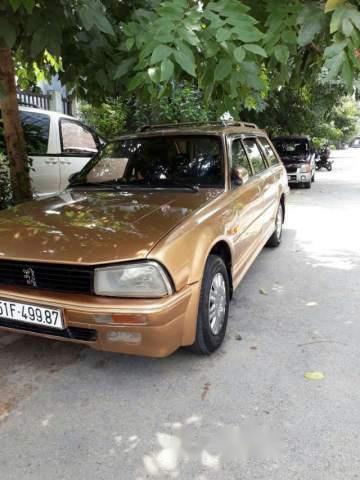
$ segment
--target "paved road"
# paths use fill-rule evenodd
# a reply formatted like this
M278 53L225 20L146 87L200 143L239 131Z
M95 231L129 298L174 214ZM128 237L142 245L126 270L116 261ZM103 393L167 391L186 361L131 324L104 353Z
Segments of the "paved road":
M162 361L99 353L77 346L22 336L0 334L0 480L35 480L102 479L135 480L175 478L197 480L225 479L346 480L360 478L360 357L359 293L360 289L360 152L335 152L334 172L319 172L312 190L292 189L282 247L276 250L264 250L237 291L232 306L228 335L222 349L210 358L198 358L183 350ZM319 371L326 376L320 381L305 380L304 372Z

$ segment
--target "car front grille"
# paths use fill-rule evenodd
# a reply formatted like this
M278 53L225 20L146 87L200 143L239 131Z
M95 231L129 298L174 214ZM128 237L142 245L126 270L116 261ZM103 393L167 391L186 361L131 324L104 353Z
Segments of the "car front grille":
M288 165L290 166L286 166L286 169L288 173L295 173L297 172L297 168L299 168L295 165Z
M297 176L295 175L289 175L288 178L289 181L297 181Z
M69 327L63 330L53 329L46 327L39 326L6 319L0 317L0 327L9 328L25 332L29 332L42 334L51 336L82 341L91 342L96 341L97 337L97 331L93 329L82 328L76 327Z
M91 294L93 289L93 269L89 267L40 263L9 261L4 260L0 262L0 285L28 287L29 288L74 293Z

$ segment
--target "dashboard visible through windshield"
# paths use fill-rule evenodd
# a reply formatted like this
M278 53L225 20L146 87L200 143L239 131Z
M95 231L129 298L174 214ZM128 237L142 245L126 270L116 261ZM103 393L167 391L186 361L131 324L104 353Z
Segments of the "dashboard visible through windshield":
M141 137L118 140L110 143L77 175L75 185L93 185L110 184L121 185L170 188L175 187L210 187L223 188L225 180L221 138L214 136L176 135Z

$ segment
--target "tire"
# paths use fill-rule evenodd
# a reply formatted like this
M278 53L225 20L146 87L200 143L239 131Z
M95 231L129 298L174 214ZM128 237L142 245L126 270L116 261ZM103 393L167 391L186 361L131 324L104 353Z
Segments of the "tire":
M330 163L328 163L326 167L328 171L332 171L332 164Z
M311 181L313 184L315 181L315 171L312 176Z
M191 348L193 352L203 355L209 355L218 349L222 343L225 336L227 325L229 311L230 295L230 284L227 270L223 260L218 256L214 255L210 255L206 263L201 289L198 313L196 335L195 341ZM215 309L214 316L211 320L210 309ZM211 300L211 293L214 300Z
M304 184L303 184L305 189L309 189L311 188L311 184L312 182L310 181L308 182L304 182Z
M268 247L274 248L279 246L281 242L282 236L282 231L284 216L283 207L281 203L280 202L277 212L275 220L275 229L273 233L266 244L267 248Z

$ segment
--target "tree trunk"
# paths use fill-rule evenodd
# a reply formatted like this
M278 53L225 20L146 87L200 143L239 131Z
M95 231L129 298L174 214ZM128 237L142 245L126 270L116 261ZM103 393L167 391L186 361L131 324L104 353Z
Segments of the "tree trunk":
M14 64L11 51L5 44L0 41L0 106L4 127L4 134L5 142L10 169L10 176L12 189L13 199L15 203L20 203L31 199L32 195L29 171L29 167L25 141L19 113L18 104L16 93L15 73Z

